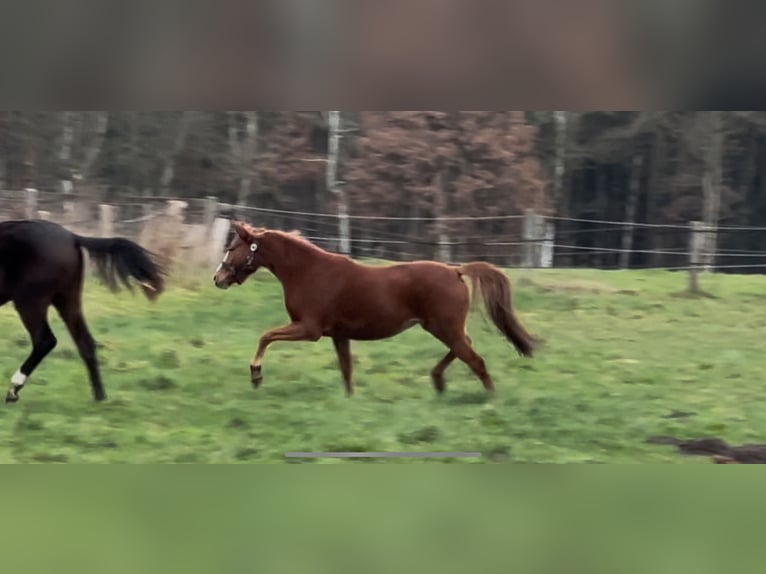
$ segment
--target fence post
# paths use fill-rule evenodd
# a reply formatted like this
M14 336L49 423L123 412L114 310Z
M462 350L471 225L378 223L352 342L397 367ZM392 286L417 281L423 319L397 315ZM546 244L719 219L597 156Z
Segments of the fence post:
M105 238L114 236L114 206L107 204L100 204L100 229L101 237Z
M525 209L524 213L523 230L522 234L524 255L523 260L523 267L533 267L533 245L532 241L534 230L534 211L531 209Z
M524 215L523 233L524 251L524 267L542 267L544 242L546 233L544 217L535 213L533 209L526 209Z
M700 292L698 279L702 257L702 247L705 241L704 235L705 231L703 223L699 221L692 221L691 224L689 263L689 292L695 294Z
M211 266L217 265L222 258L231 224L228 218L218 217L213 220L210 231L209 248L209 257L208 261Z
M451 246L450 246L447 234L443 232L439 232L439 258L441 262L448 263L452 262Z
M65 215L65 220L66 224L71 225L76 222L76 209L74 201L70 200L63 201L63 207Z
M212 228L218 211L218 199L214 196L207 196L205 199L203 222L206 236L210 236L212 232Z
M338 206L339 226L339 248L340 252L346 255L351 255L350 234L350 229L347 208L345 202L339 202Z
M34 219L37 212L38 197L38 193L37 189L31 187L27 187L25 191L25 203L26 219Z
M543 219L543 230L544 234L543 238L541 258L540 263L542 268L549 268L553 267L555 236L555 227L552 221L545 222Z
M167 200L167 206L166 211L167 215L171 217L175 217L179 218L182 223L185 219L185 211L188 205L187 201L179 200Z

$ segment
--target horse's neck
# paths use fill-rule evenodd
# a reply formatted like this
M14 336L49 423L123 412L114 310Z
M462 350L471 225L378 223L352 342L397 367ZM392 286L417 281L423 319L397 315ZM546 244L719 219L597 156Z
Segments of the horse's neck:
M285 289L291 284L296 281L304 282L324 266L318 264L329 262L331 255L310 244L304 244L284 238L280 238L277 257L271 264L271 271L280 281Z

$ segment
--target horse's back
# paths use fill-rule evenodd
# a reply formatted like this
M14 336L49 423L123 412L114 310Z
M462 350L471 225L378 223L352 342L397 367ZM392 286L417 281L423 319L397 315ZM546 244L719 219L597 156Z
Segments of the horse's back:
M362 332L384 333L388 335L398 332L418 323L426 323L446 309L461 314L468 310L468 289L455 268L436 262L426 260L385 266L356 265L353 273L349 273L344 281L345 285L338 304L342 324L360 326L354 336L362 338Z
M0 223L0 267L2 271L2 283L0 289L5 292L5 297L14 297L20 293L27 292L29 288L45 284L52 285L69 280L72 273L79 271L78 259L80 255L73 233L54 223L42 220L9 220Z

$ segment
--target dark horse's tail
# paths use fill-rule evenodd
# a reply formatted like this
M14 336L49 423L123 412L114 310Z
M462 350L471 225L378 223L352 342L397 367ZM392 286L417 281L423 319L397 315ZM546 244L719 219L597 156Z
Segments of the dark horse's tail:
M486 262L472 262L460 266L457 271L471 279L474 301L480 294L484 301L487 312L494 324L499 330L514 346L520 355L531 357L539 341L526 330L517 317L512 307L511 288L510 280L500 269Z
M99 277L115 292L118 288L118 281L128 288L133 289L128 279L132 278L136 280L149 300L154 300L164 291L164 269L158 261L156 256L139 245L125 238L118 237L110 238L95 238L76 235L76 241L79 246L85 249L95 265Z

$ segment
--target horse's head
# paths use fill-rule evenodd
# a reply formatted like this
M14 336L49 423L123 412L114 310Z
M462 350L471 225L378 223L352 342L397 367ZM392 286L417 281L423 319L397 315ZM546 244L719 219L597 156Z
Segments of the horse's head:
M224 256L213 277L213 281L218 288L225 289L234 284L240 285L264 263L263 255L259 250L262 232L244 223L233 221L232 226L234 234L226 249Z

